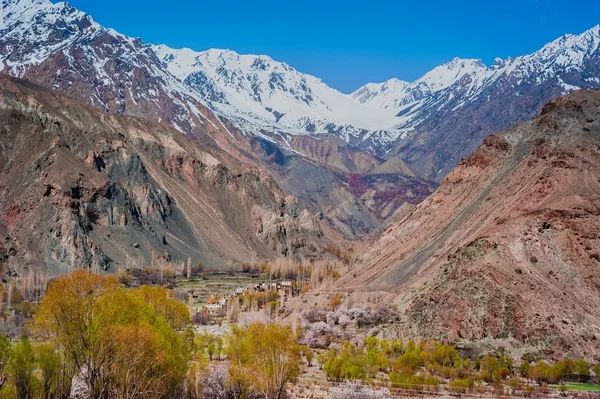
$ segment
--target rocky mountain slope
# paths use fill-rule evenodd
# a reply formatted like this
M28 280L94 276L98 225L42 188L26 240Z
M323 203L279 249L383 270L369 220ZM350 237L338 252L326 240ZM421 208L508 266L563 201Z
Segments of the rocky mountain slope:
M152 46L99 25L88 15L64 3L53 4L47 0L2 0L2 21L0 25L0 67L4 73L24 78L45 87L65 92L104 110L172 124L175 128L212 148L225 151L250 167L261 167L271 171L274 178L287 192L301 199L303 205L322 213L332 226L349 237L367 233L378 228L387 215L394 215L398 209L420 202L437 185L419 178L400 161L386 165L384 175L374 171L375 177L370 176L372 170L382 164L383 160L351 146L333 134L323 134L331 129L312 128L326 125L311 117L314 111L323 116L349 114L376 119L377 112L363 107L314 78L299 73L290 67L265 57L239 56L232 52L214 50L203 53L170 50L163 46ZM357 197L351 181L356 175L367 182L368 190ZM400 193L408 202L392 198L390 186L399 180L406 189ZM339 129L357 132L363 129L348 125ZM255 105L259 99L265 104ZM291 111L299 103L301 108ZM334 108L332 101L340 102Z
M328 222L347 237L355 237L377 230L425 198L443 177L490 134L533 116L547 100L578 88L600 87L599 54L600 26L581 34L564 36L532 54L507 60L498 60L490 67L480 61L457 59L435 68L413 83L393 79L382 84L369 84L350 95L339 93L317 78L297 71L290 66L265 56L243 55L227 50L194 51L187 49L177 50L161 45L150 45L101 26L90 16L64 3L54 4L47 0L1 0L0 59L2 72L30 80L45 87L63 91L104 110L170 123L177 129L211 148L224 150L248 166L266 168L285 191L299 198L303 205L322 213Z
M64 272L76 267L89 267L111 270L121 267L136 267L183 262L190 258L211 267L224 267L230 261L240 262L282 256L315 256L327 242L323 236L335 237L318 215L302 208L296 198L284 194L269 175L259 169L249 168L226 153L200 144L170 127L141 119L102 112L56 92L51 92L27 82L3 76L0 81L0 252L6 265L19 274L25 269L46 266L51 274Z
M405 314L402 333L440 338L495 341L503 345L512 341L530 350L561 356L572 354L600 355L600 255L598 251L600 236L600 91L578 91L547 103L539 116L499 134L490 136L476 152L464 160L444 180L440 188L399 223L390 228L363 258L358 268L339 282L339 288L357 292L377 292L400 305Z

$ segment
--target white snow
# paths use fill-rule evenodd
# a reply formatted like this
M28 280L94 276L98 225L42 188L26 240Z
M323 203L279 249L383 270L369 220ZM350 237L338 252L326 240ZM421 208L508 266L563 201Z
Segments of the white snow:
M284 144L290 135L332 133L349 142L368 141L365 146L385 152L391 142L408 137L418 126L434 115L465 106L476 100L490 98L484 91L497 84L504 84L514 89L524 84L540 84L555 79L565 93L579 88L565 77L568 72L580 71L585 63L597 56L600 45L600 25L578 35L566 35L546 45L537 52L516 58L496 59L491 66L485 66L481 60L456 58L431 70L411 83L394 78L381 83L369 83L348 96L332 88L316 77L299 72L287 64L263 55L242 55L230 50L214 49L198 52L187 48L176 50L163 45L148 46L135 39L98 25L90 16L63 3L54 4L47 0L1 0L0 35L9 46L0 54L0 65L6 65L11 74L20 76L31 66L42 62L52 54L61 51L72 66L77 62L68 53L70 46L105 32L117 39L120 46L122 60L132 65L151 58L144 66L161 87L149 87L144 91L131 92L133 101L142 99L156 103L163 92L170 96L176 106L186 110L190 125L209 122L197 104L205 105L214 112L222 126L221 117L229 119L245 134L254 134L272 140L272 134L280 133ZM108 58L99 49L89 46L83 53L96 81L105 86L114 84L114 76L106 72ZM88 28L66 30L55 36L57 26L81 26L83 21ZM591 83L600 83L599 77L589 76L585 80ZM7 59L10 54L20 54L21 58L11 62ZM134 80L132 72L127 72L120 79ZM172 122L176 128L183 131L181 119ZM103 104L99 92L91 101Z

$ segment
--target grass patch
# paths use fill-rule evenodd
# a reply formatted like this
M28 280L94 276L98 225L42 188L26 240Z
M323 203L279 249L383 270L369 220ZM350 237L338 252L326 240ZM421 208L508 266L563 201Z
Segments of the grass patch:
M600 391L600 385L596 384L584 383L570 382L563 385L564 386L565 386L567 390L572 391ZM556 389L560 389L561 385L551 385L551 387Z

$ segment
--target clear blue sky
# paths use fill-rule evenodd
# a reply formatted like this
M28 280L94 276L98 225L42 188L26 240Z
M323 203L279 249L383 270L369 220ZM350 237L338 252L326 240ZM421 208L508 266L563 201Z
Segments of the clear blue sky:
M566 33L580 33L600 23L600 0L414 0L409 2L398 0L331 1L327 0L233 0L229 1L175 0L67 0L74 6L93 15L98 22L125 34L158 44L202 50L210 48L229 48L241 53L266 54L277 60L286 62L301 71L318 76L331 86L345 92L351 92L366 82L378 82L394 77L412 81L432 68L457 56L463 58L480 58L489 65L495 57L517 56L537 50L544 44Z

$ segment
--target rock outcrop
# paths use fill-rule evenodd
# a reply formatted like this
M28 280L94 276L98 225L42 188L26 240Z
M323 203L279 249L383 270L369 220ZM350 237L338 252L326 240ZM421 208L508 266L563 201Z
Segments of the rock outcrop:
M271 177L263 171L241 163L223 151L204 146L167 126L139 119L102 112L69 97L43 89L30 83L3 76L0 80L0 249L6 264L15 270L45 266L52 275L80 267L113 270L120 267L137 267L186 261L188 257L212 267L219 267L231 260L239 262L281 256L315 256L325 241L319 214L309 212L281 191Z

